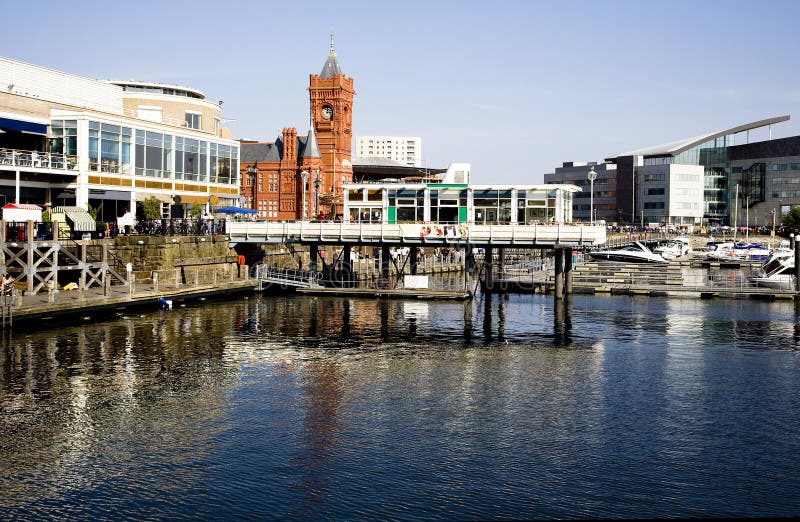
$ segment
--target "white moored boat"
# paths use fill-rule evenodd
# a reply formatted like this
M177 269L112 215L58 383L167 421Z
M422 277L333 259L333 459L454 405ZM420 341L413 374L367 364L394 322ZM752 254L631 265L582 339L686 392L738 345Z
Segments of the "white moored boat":
M666 260L674 259L685 256L691 253L690 239L684 237L676 237L668 242L653 249L653 252L660 255Z
M748 280L758 286L782 290L791 290L795 289L794 267L795 263L793 252L775 252L761 267L760 266Z
M629 245L618 249L600 250L590 251L588 254L592 259L600 261L609 261L635 263L667 263L666 259L650 250L647 246L640 242L636 241Z

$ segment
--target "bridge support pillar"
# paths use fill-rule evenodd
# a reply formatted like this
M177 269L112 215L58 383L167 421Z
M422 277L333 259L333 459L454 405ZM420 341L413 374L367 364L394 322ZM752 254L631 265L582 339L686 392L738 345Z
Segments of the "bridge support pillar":
M389 278L390 274L390 264L391 260L390 247L387 245L381 245L381 267L380 278L384 280L388 283Z
M318 244L310 244L309 247L309 271L314 272L318 271L317 270Z
M555 299L563 299L564 293L564 279L563 275L564 255L564 250L558 247L554 249L555 267L555 276L554 295Z
M485 254L484 260L485 280L485 286L490 293L493 288L494 284L494 253L492 247L488 246L484 248Z
M474 258L473 249L471 244L466 244L464 251L464 278L465 290L469 293L469 297L473 297L473 290L471 277L474 271Z
M417 275L418 268L419 246L412 246L409 253L410 259L410 275Z
M496 273L497 279L503 280L505 277L504 271L505 261L505 248L500 247L498 250L498 263Z
M340 268L347 276L348 281L353 272L352 265L352 249L351 245L344 245L341 252L340 263Z
M571 295L573 292L573 270L574 266L573 252L572 248L564 250L565 261L564 282L564 290L566 295Z

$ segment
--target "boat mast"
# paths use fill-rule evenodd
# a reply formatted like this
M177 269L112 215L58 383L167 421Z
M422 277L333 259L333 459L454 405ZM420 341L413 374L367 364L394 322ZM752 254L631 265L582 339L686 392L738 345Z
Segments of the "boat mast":
M735 195L734 212L734 229L733 240L735 244L736 240L738 226L738 205L739 185L737 182L736 187Z

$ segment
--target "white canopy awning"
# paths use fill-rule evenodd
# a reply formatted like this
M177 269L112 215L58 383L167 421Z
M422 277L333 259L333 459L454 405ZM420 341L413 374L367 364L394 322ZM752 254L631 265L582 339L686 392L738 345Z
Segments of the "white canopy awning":
M42 208L36 205L28 204L17 204L11 203L2 207L2 219L6 221L21 222L30 220L38 222L42 221Z

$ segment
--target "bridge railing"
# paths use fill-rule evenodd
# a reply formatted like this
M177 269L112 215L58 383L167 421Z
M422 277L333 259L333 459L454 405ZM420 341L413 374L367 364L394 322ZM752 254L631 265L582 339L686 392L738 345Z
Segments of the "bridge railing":
M515 225L510 224L496 225L463 224L456 226L443 227L439 225L413 224L322 222L297 221L293 222L236 222L228 221L226 231L233 241L266 242L297 242L310 241L355 243L360 242L402 242L424 244L442 244L452 242L463 242L481 244L503 243L508 244L557 244L590 245L601 244L606 241L606 227L581 224Z

